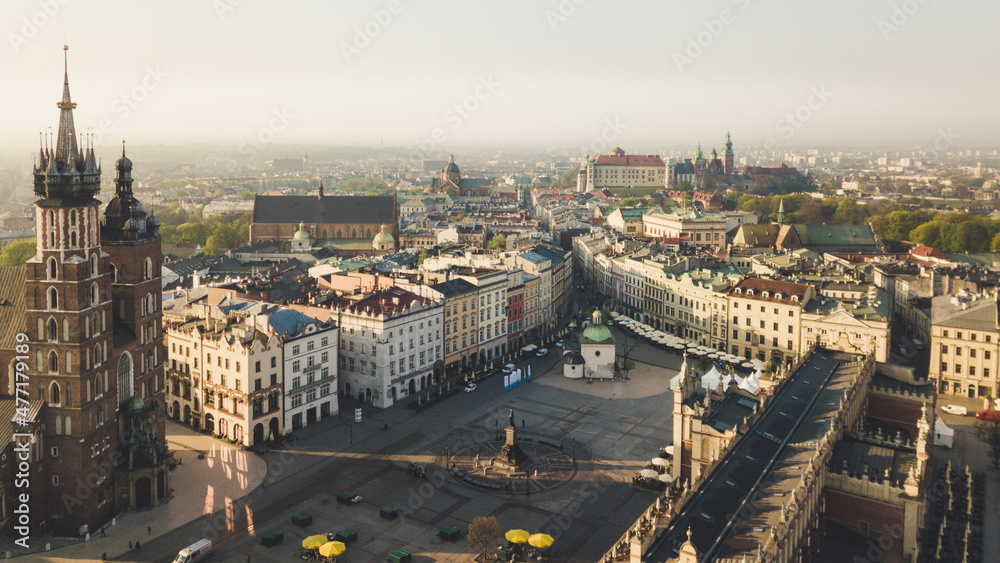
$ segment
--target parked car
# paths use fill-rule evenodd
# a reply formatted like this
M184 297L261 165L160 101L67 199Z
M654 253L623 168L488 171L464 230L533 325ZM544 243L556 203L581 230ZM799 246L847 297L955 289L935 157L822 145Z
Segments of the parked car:
M968 414L968 409L963 406L950 404L943 407L942 408L943 411L950 414L964 416Z
M548 351L546 348L540 348L536 353L537 358L538 357L543 357L547 355Z
M471 393L476 390L476 385L475 383L471 383L465 386L465 392L467 393Z
M504 365L502 370L504 374L510 374L514 372L516 368L515 364L511 363Z
M563 341L564 340L558 340L556 344L557 347L562 348L564 344Z

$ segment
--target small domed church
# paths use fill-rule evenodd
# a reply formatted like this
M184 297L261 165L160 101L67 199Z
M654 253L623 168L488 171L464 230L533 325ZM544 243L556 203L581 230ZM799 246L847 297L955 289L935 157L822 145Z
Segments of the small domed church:
M133 195L132 162L123 152L115 164L114 194L105 206L99 199L102 170L91 139L76 133L66 68L57 134L43 135L33 171L37 252L23 267L5 267L0 273L0 302L9 308L0 311L0 378L0 413L14 412L13 445L30 449L37 464L31 472L29 490L20 490L9 477L10 463L0 468L0 502L7 502L28 492L31 534L50 533L74 537L96 532L119 512L157 505L168 495L167 445L165 440L164 379L161 326L161 239L158 222ZM8 414L0 425L12 424ZM0 528L0 537L11 532Z

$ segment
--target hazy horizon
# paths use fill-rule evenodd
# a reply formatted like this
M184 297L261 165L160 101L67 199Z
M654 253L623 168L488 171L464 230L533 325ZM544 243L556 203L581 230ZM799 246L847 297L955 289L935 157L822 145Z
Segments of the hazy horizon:
M1000 20L1000 6L966 0L947 3L928 1L808 3L725 0L694 5L645 1L619 5L580 0L485 3L382 1L347 5L305 1L290 6L244 0L183 1L160 6L111 0L98 9L68 0L19 0L8 3L0 67L15 86L5 91L3 152L29 152L38 146L38 132L56 128L63 73L63 42L69 43L69 76L78 133L94 129L101 153L115 150L123 138L136 145L206 143L241 150L302 144L407 147L431 157L468 146L566 147L573 156L618 145L635 154L672 146L720 149L727 128L737 149L818 147L993 148L1000 117L992 99L1000 84L996 61L1000 43L988 24Z

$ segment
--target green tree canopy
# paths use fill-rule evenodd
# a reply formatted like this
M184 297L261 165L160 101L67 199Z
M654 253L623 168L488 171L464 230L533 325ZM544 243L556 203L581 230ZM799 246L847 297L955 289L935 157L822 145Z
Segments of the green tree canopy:
M506 250L507 245L505 236L501 234L494 237L488 242L487 247L488 250Z
M31 239L12 242L0 249L0 265L7 266L22 266L36 254L36 237Z

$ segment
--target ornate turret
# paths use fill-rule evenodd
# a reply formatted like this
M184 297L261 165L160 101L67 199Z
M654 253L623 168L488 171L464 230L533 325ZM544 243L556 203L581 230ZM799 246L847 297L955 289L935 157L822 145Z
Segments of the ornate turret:
M778 220L779 225L784 225L786 219L784 205L783 198L779 198L779 207L777 220Z
M34 169L34 191L37 196L44 198L43 207L54 207L67 204L76 205L84 205L96 201L95 196L100 192L100 169L96 164L92 145L81 151L84 138L77 139L73 116L73 110L77 104L72 102L68 82L68 46L64 46L64 81L62 99L57 105L61 112L53 150L51 135L46 143L43 135L43 145L40 149L39 159Z
M731 174L734 170L734 153L729 131L727 130L724 143L723 155L724 157L724 168L726 175Z
M105 211L101 227L101 241L107 244L141 242L159 238L159 221L145 212L141 203L132 194L132 161L125 155L125 144L123 140L122 156L116 161L115 197L109 201Z

